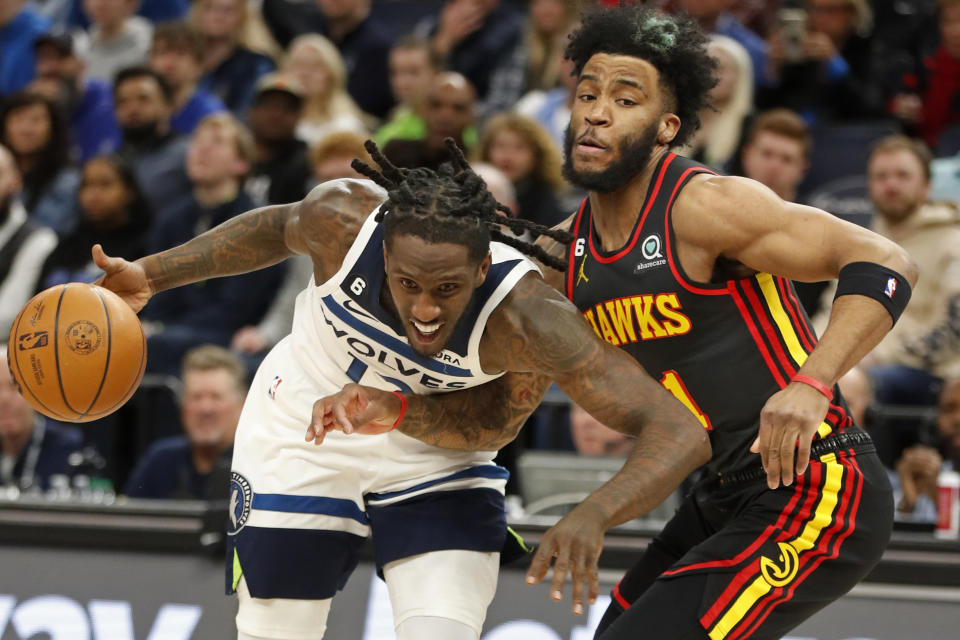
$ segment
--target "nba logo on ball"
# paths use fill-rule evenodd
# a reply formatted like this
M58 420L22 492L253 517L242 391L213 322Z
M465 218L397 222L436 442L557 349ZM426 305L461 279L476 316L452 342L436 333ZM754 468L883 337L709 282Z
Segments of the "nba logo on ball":
M237 533L245 526L250 514L253 493L249 481L244 477L235 471L231 473L229 510L228 513L231 525L228 530L228 535L233 535Z
M892 299L897 287L897 280L893 277L889 277L885 289L885 294L887 297Z

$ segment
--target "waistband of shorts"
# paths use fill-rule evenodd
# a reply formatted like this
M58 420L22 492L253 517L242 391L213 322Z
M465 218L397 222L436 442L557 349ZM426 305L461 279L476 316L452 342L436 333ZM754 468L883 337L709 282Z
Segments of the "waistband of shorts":
M813 460L825 455L843 450L851 450L854 454L875 452L875 447L870 435L860 429L852 432L838 434L813 442L811 446L810 457ZM730 472L718 472L717 477L721 486L727 487L760 480L766 478L766 473L761 464L757 464L746 468Z

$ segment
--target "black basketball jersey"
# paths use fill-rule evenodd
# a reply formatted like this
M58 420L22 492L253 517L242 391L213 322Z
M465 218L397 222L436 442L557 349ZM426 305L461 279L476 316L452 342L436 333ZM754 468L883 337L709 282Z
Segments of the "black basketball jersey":
M677 260L670 215L672 206L682 188L695 174L713 171L686 158L669 153L662 158L652 176L648 192L630 239L622 249L605 253L592 223L589 199L585 200L574 220L566 279L566 293L600 337L630 354L696 415L709 434L714 453L708 467L715 472L731 471L760 459L748 449L758 433L760 410L770 396L787 385L816 344L816 336L789 280L765 273L739 279L704 283L690 281ZM820 438L842 431L853 423L836 387L835 398L817 434Z

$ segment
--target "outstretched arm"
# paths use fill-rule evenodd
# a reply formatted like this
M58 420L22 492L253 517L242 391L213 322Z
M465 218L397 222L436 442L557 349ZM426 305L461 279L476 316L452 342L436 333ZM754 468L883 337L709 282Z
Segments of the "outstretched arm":
M138 312L156 292L211 278L244 273L272 265L296 253L311 255L320 276L330 274L342 260L364 218L386 197L382 189L365 180L337 180L318 186L302 201L292 204L259 208L237 216L179 246L131 262L106 256L98 244L93 249L94 262L106 272L98 283L119 294Z
M801 281L815 281L836 278L844 266L857 262L873 263L898 272L911 287L917 280L917 269L906 251L886 238L814 208L785 202L767 188L751 180L731 177L699 178L683 190L675 206L673 220L681 262L690 277L706 281L718 256L737 261L753 270ZM791 484L794 476L806 470L812 440L829 406L826 398L808 384L792 383L770 398L762 411L758 439L752 450L761 454L770 488ZM829 388L879 342L892 326L892 317L883 304L865 295L846 295L835 299L829 323L819 343L800 365L798 374L812 378ZM795 462L794 447L799 440Z

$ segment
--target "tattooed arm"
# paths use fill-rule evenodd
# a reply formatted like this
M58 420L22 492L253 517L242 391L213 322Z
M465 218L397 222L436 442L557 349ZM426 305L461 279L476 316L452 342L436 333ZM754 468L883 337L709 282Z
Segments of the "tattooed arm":
M237 216L179 246L131 262L106 256L98 244L93 249L94 262L107 273L97 283L119 294L134 310L139 311L155 293L208 278L244 273L272 265L294 254L306 254L312 257L318 279L325 279L336 270L366 217L385 197L385 192L370 181L344 179L325 183L313 189L304 200L292 204L259 208Z
M655 380L629 355L599 339L570 302L532 273L521 280L488 323L489 343L481 343L481 355L484 365L511 371L538 371L554 380L573 400L606 426L637 439L625 467L607 484L587 499L602 508L605 527L614 526L648 512L663 501L690 472L709 458L710 446L706 433L693 414Z

